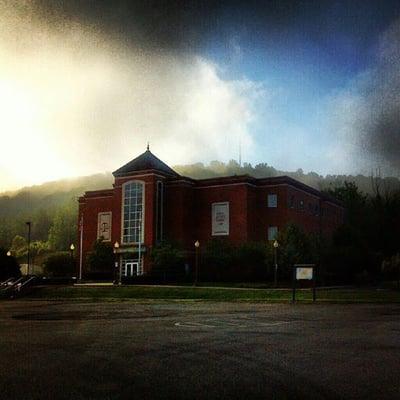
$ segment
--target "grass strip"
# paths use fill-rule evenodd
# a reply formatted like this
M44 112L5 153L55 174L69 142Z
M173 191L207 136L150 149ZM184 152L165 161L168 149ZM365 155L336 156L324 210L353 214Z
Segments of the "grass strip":
M224 301L266 301L277 302L275 301L287 302L291 301L292 293L290 289L286 290L275 290L271 289L261 290L246 290L182 287L150 287L132 286L110 287L80 287L66 286L56 287L37 287L27 298L35 298L55 300L60 299L150 299L177 300L201 300ZM317 302L348 302L352 303L377 302L384 302L395 303L400 302L400 292L388 290L360 289L351 289L347 290L317 290ZM296 297L298 301L312 301L312 295L311 291L305 290L296 292Z

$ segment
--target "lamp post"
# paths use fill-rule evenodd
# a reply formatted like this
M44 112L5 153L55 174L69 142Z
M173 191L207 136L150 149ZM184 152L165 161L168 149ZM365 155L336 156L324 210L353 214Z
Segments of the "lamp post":
M9 251L11 250L7 251L7 256L10 257L11 255L11 251Z
M117 240L114 244L114 253L115 257L114 266L114 278L115 276L114 282L117 282L117 278L116 276L118 271L118 284L121 285L122 277L122 270L121 265L118 265L118 258L117 253L118 255L118 250L120 246L118 241Z
M277 256L277 252L279 245L278 241L276 239L273 244L274 250L274 262L275 266L274 273L274 287L277 287L278 283L278 267Z
M200 243L197 239L195 243L194 242L195 250L195 273L194 286L196 286L198 282L199 258L199 253Z
M30 250L31 232L31 222L29 221L25 223L28 227L28 244L27 261L27 275L30 275Z
M70 246L70 253L71 267L73 267L74 263L73 259L73 255L75 248L74 244L72 243Z

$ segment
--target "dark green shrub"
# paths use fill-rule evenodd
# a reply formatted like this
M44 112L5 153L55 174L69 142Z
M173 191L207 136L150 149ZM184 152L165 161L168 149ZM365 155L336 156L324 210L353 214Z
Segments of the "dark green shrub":
M223 238L214 238L207 243L204 249L200 248L200 276L202 280L215 280L219 281L224 280L228 280L232 277L233 263L235 256L235 247L228 241Z
M176 279L184 275L184 253L179 246L173 243L169 242L163 242L152 248L151 253L151 258L153 265L152 272L152 276L157 279L157 278L166 279Z
M289 224L279 234L277 239L279 244L278 253L278 263L280 267L280 274L285 280L291 279L293 265L301 263L317 263L318 259L317 243L317 239L312 235L305 233L302 228L294 224Z
M7 256L7 251L4 249L0 248L0 281L2 281L12 277L17 278L21 276L20 268L17 261L15 257L11 256Z
M258 280L267 278L266 249L266 244L259 242L248 242L240 245L236 248L233 260L233 264L234 270L232 275L234 280Z
M57 252L48 256L43 263L44 270L44 274L51 277L68 277L76 275L76 266L74 260L72 260L69 252Z
M109 279L113 277L113 268L115 260L115 254L114 256L112 245L103 241L102 239L97 239L93 246L93 250L87 255L86 263L87 261L87 268L86 277L91 278Z

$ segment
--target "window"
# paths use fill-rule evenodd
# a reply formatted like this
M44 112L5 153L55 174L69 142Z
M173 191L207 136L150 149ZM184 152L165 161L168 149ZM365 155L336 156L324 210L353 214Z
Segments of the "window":
M269 226L268 229L268 240L271 241L276 239L277 237L278 231L278 227L276 226Z
M299 202L299 208L300 210L304 210L304 202L305 201L301 200Z
M144 185L142 182L134 181L125 184L123 190L123 222L122 243L138 243L139 241L143 242L143 199Z
M295 206L295 197L293 194L290 198L289 206L290 208L294 208Z
M271 208L276 208L277 206L277 194L268 194L268 207Z

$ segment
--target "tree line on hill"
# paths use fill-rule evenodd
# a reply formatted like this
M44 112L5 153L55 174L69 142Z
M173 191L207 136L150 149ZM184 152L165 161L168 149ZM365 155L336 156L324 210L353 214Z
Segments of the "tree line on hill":
M215 161L207 165L201 163L174 167L178 173L198 179L220 176L248 174L257 177L288 175L318 189L322 190L343 201L347 210L346 222L335 234L331 241L323 241L312 235L307 235L298 227L290 226L280 232L278 258L282 276L286 277L290 265L294 262L317 262L323 266L325 278L352 282L356 277L375 280L384 273L389 277L396 277L400 267L400 180L396 178L388 178L357 176L321 176L313 172L305 174L300 170L293 172L279 171L266 164L251 165L245 163L242 167L235 161L224 163ZM31 245L32 263L40 264L62 251L67 261L69 245L77 242L77 197L85 191L110 187L112 183L112 174L99 174L94 176L53 182L0 196L0 248L11 251L21 262L25 262L27 254L27 221L32 222ZM203 260L207 266L202 272L207 277L207 268L218 272L220 279L232 276L234 271L252 271L248 276L270 277L274 260L273 250L264 243L252 243L235 248L222 241L211 241L203 251ZM154 260L156 268L169 263L165 257L169 249L178 265L179 245L165 244L166 248L155 249ZM245 259L248 265L248 269L242 267ZM243 276L237 279L247 279Z

